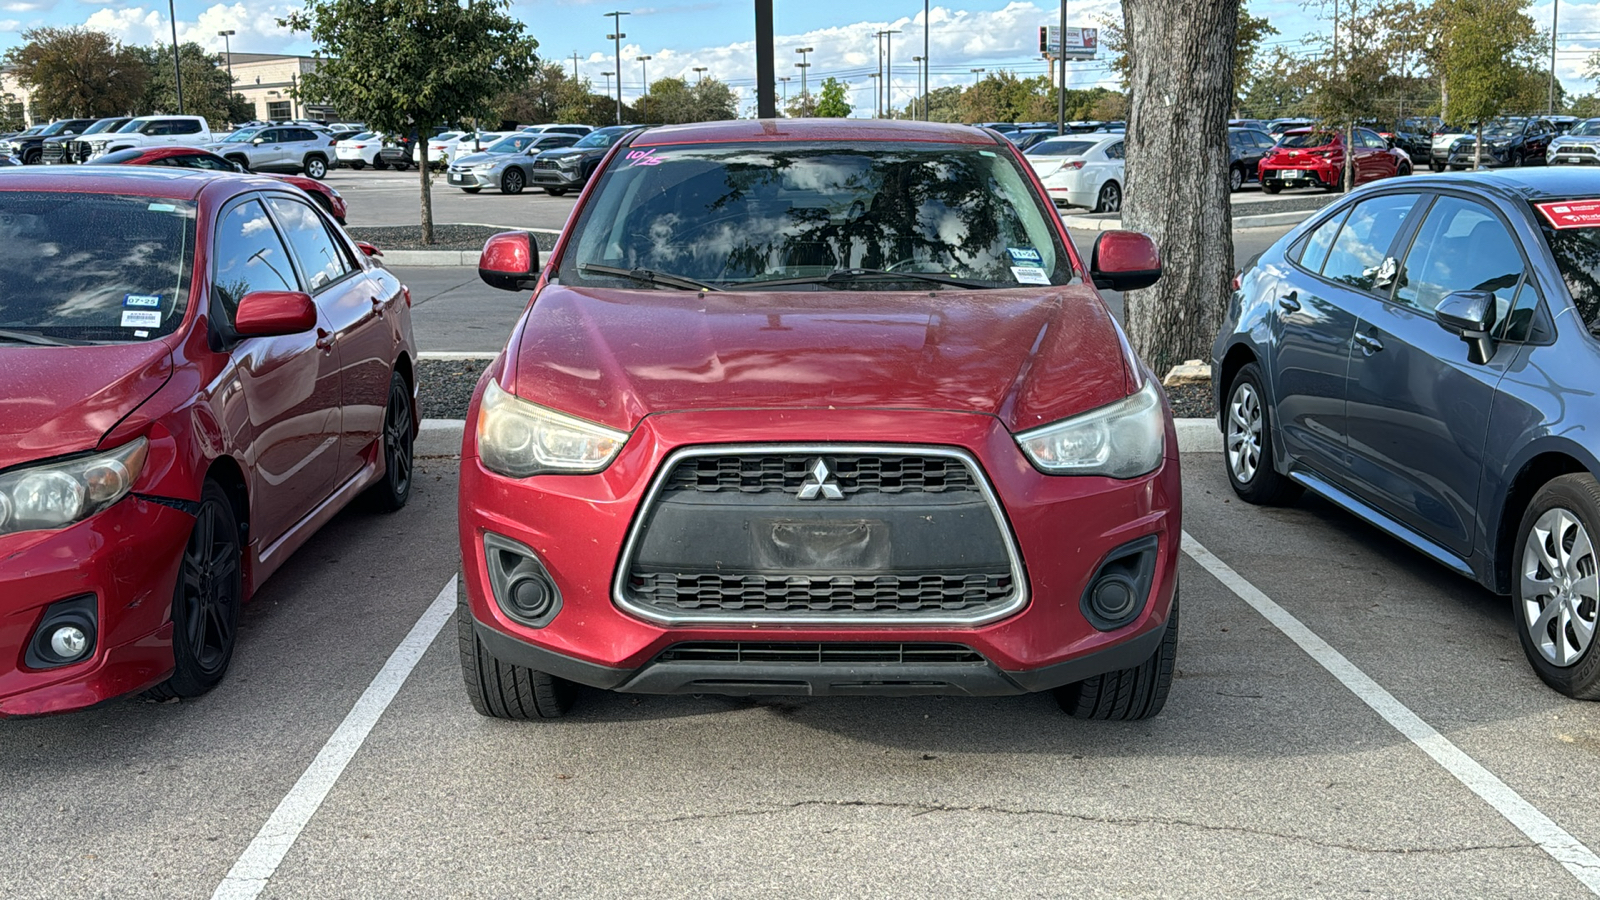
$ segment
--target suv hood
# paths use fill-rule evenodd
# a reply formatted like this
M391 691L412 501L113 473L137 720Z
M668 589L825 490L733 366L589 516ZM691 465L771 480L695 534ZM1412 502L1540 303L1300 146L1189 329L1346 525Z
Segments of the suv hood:
M514 337L501 384L522 398L628 432L647 414L677 410L843 408L952 410L998 415L1013 431L1044 424L1118 400L1134 390L1133 355L1099 296L1086 285L1017 288L1000 291L933 290L925 292L850 291L715 293L574 288L551 284L536 298Z
M171 377L171 353L163 342L66 347L0 346L0 470L35 460L92 449L115 424L151 397Z

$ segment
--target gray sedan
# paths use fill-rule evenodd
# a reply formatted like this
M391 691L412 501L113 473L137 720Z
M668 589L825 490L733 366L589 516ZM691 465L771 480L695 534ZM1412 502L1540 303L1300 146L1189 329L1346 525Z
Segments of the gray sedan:
M447 183L468 193L477 193L486 187L495 188L506 194L519 194L530 183L530 169L534 157L546 150L571 146L579 140L579 135L548 133L523 134L510 135L491 145L482 152L459 157L448 169Z

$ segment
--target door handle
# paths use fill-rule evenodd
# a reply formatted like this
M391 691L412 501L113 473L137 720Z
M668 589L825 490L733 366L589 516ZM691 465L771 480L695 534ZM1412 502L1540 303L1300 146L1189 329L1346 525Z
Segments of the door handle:
M318 328L315 343L316 347L326 352L333 349L335 341L335 336L331 333L324 329Z
M1300 311L1301 307L1297 291L1291 291L1289 294L1282 296L1278 299L1278 305L1284 310L1290 312Z
M1354 341L1369 356L1384 349L1382 342L1375 338L1367 335L1355 334Z

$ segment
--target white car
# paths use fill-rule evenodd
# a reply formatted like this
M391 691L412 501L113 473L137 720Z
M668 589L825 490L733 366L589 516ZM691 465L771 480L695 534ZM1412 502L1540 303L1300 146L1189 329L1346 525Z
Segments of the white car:
M461 155L480 152L504 137L509 136L513 132L446 132L430 139L427 143L427 157L431 163L447 165L452 163Z
M1463 127L1445 126L1442 130L1435 133L1432 139L1430 153L1430 168L1437 173L1448 169L1448 160L1452 147L1456 141L1464 137L1473 136L1476 132Z
M335 152L339 165L358 170L371 166L377 169L388 169L387 163L378 160L378 154L385 144L381 134L373 132L362 132L336 143Z
M80 142L88 145L88 156L90 160L111 152L134 148L168 146L183 146L202 147L215 141L205 117L160 115L135 118L115 132L83 136Z
M1094 212L1118 212L1121 207L1125 182L1124 134L1104 135L1067 135L1043 140L1027 150L1025 156L1055 202L1071 206L1091 208Z

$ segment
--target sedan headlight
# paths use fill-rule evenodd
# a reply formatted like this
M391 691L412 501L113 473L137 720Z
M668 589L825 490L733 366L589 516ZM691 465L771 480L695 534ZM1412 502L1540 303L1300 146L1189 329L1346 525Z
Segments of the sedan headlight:
M525 477L546 473L586 474L602 471L613 460L628 438L627 434L544 408L516 397L502 389L491 378L483 395L477 426L478 456L489 470L511 477Z
M1165 420L1160 395L1154 382L1148 380L1143 389L1128 397L1078 416L1016 435L1015 440L1037 469L1052 475L1101 475L1122 479L1134 478L1149 473L1160 465L1164 452Z
M148 440L139 438L114 450L66 461L24 467L0 474L0 534L62 527L85 518L112 505L128 493L141 472L148 454Z

